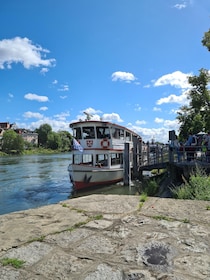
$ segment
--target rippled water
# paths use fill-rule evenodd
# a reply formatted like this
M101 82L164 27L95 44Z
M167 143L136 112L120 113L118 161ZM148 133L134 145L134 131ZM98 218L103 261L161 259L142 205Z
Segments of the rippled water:
M70 155L68 153L64 154L44 155L11 156L13 157L0 157L0 214L4 214L16 211L39 207L40 206L51 204L73 197L89 195L94 193L107 194L134 194L137 190L134 188L126 187L121 184L97 188L84 192L73 194L73 190L69 180L67 169L69 162Z
M0 157L0 214L3 214L15 211L23 210L49 204L55 203L68 198L72 191L72 187L69 181L67 169L69 161L69 154L56 154L54 155L36 155L4 157Z

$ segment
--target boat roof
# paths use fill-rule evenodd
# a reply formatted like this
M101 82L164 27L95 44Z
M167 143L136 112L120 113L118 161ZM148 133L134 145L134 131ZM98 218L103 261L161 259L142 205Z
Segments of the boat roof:
M86 120L82 121L79 121L70 123L69 127L72 128L78 126L88 125L92 124L101 125L99 124L106 126L114 126L119 128L122 129L126 130L135 135L139 137L141 137L140 135L124 126L122 126L118 124L106 121L90 120Z

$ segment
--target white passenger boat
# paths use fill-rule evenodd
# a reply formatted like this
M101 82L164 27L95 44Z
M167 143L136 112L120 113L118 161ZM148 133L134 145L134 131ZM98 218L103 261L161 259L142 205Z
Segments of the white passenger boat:
M102 121L87 120L71 123L70 126L73 132L73 139L70 163L68 167L69 176L75 190L85 189L96 186L113 184L123 180L124 172L124 155L125 143L129 143L129 153L132 154L134 145L134 139L140 143L142 138L134 132L122 126L113 123ZM131 154L130 158L130 166L132 169L133 161L133 156Z

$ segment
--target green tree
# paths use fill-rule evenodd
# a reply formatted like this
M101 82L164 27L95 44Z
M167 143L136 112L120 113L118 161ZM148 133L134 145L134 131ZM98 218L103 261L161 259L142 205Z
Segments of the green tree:
M204 38L203 36L202 42L203 46L207 47L208 51L210 51L210 28L208 31L204 33Z
M189 106L182 106L179 111L177 118L180 124L180 132L179 134L181 139L186 139L190 131L197 133L201 131L205 131L207 132L210 128L210 92L208 89L208 84L210 80L210 76L208 70L205 69L201 69L199 75L200 76L191 76L188 80L192 87L188 94Z
M38 140L39 146L47 147L48 134L52 132L52 127L48 124L44 124L42 125L37 129L34 131L38 133Z
M55 132L51 131L52 132L49 132L47 136L47 140L46 144L47 148L49 148L53 150L56 150L60 148L61 146L61 138L59 134Z
M61 151L69 151L71 149L71 145L72 135L67 131L59 131L58 134L60 136L61 140L61 145L60 147Z
M24 141L22 137L14 131L12 130L8 130L4 132L2 140L2 151L8 154L16 153L17 154L21 154L24 150Z

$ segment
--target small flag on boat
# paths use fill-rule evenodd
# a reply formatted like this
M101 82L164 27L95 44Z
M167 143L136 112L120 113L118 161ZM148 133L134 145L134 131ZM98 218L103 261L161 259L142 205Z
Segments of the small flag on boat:
M76 150L80 150L78 151L83 152L83 148L77 140L73 138L73 149Z

